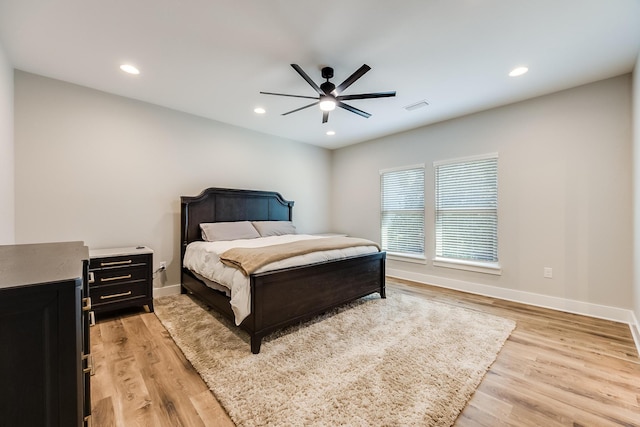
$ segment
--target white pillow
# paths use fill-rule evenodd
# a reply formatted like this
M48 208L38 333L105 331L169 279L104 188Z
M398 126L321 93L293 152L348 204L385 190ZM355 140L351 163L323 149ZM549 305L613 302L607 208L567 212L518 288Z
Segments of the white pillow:
M291 221L253 221L252 223L255 228L259 233L261 237L275 236L282 235L292 234L296 234L296 229Z
M217 241L225 241L241 239L249 239L261 237L255 227L248 221L240 221L236 222L200 223L202 238L203 240L212 242Z

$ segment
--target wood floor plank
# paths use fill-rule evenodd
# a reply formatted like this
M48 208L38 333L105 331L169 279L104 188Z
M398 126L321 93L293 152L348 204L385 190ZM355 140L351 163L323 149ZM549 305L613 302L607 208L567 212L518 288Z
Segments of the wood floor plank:
M112 397L110 396L101 399L97 399L92 395L92 401L94 402L92 410L92 425L97 426L114 427L118 424L116 422L115 413Z
M496 427L508 425L506 421L509 417L513 409L513 405L509 403L500 400L484 392L477 390L473 395L463 413L458 418L456 424L459 426L477 426Z
M191 397L192 403L204 423L205 427L234 427L234 423L229 418L224 410L209 390L207 390Z
M587 426L640 426L640 361L628 325L467 293L388 278L389 298L395 292L412 294L443 303L513 319L517 325L477 390L456 421L456 426L516 426L520 427ZM95 374L92 378L94 426L217 426L230 427L234 424L153 313L128 312L98 319L98 324L91 329Z

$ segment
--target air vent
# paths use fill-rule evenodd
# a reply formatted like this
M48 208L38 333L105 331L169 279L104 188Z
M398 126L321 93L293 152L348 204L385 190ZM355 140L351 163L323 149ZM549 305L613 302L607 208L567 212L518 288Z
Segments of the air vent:
M418 102L404 107L404 109L408 111L413 111L427 106L430 104L425 100L423 100Z

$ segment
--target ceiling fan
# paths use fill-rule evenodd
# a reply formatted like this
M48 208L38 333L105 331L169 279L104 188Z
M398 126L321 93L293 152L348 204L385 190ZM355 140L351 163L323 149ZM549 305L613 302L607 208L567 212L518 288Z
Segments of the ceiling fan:
M318 93L317 97L268 92L259 92L262 94L311 99L317 100L315 102L282 114L284 116L319 104L320 109L323 111L322 124L328 121L329 112L335 109L336 106L366 118L370 117L371 114L344 103L343 100L351 100L375 98L392 97L396 95L395 91L347 95L340 94L372 68L365 64L357 70L337 87L328 80L334 77L334 70L330 67L325 67L321 69L321 75L326 81L319 86L305 73L299 65L295 64L290 64L314 90Z

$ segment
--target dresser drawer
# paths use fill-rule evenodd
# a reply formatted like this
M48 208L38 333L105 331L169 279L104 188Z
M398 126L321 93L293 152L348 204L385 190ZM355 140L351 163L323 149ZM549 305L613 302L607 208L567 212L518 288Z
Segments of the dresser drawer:
M122 268L106 268L90 271L90 280L91 294L94 295L94 289L98 287L132 282L147 281L148 279L148 269L146 265L135 265L137 266Z
M148 288L145 282L139 282L135 283L126 283L115 285L103 286L91 289L91 293L92 305L95 310L106 304L111 304L123 301L132 301L138 299L144 299L148 297Z

